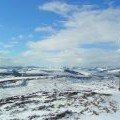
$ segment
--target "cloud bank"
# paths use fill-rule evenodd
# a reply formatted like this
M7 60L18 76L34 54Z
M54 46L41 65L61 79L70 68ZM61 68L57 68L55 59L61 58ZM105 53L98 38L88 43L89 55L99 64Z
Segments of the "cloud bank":
M28 49L22 53L21 53L20 57L17 57L16 60L19 64L26 64L26 59L28 60L27 63L28 64L38 65L42 66L46 65L47 66L99 66L120 65L119 61L120 57L120 8L110 7L102 9L97 6L93 5L71 5L64 2L57 1L53 1L53 2L44 3L43 5L39 5L38 9L41 11L51 12L55 14L59 15L64 18L63 21L59 21L60 24L57 26L62 26L62 28L56 32L55 32L49 36L45 39L35 41L31 41L27 43ZM42 27L38 27L34 30L37 32L49 32L54 31L53 27L49 25L47 26ZM112 43L112 45L117 49L109 49L108 45L108 49L99 48L95 48L94 45L100 43L104 44L109 43L107 44ZM90 44L92 46L91 48L87 47L82 47ZM22 56L22 61L21 59Z
M39 10L42 10L52 12L66 18L66 20L62 21L61 24L62 25L64 29L59 30L58 32L48 37L47 39L39 40L36 42L29 42L28 45L29 49L22 54L24 57L28 57L34 61L35 60L40 61L40 63L51 65L65 65L70 66L79 65L81 66L88 65L104 65L102 66L109 65L113 65L118 64L120 57L120 55L117 49L120 45L120 13L120 9L118 8L112 8L112 7L104 9L100 9L95 6L89 5L77 6L79 5L68 5L67 3L59 2L50 2L39 6ZM94 48L83 48L80 46L87 44L96 44L98 43L112 43L117 48L114 50L110 49L106 50L99 48L98 49L93 47Z

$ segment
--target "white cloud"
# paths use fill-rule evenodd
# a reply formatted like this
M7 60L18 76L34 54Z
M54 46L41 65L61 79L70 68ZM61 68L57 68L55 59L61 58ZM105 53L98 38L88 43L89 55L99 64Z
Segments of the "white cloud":
M75 48L70 50L70 49L62 51L56 52L37 51L26 51L26 52L22 54L22 62L20 57L19 59L19 63L24 64L25 64L25 60L27 59L27 65L31 64L34 65L39 65L50 66L48 65L55 66L103 66L120 65L119 61L120 57L120 54L116 51L106 51L99 49L87 49L79 48Z
M42 26L35 28L35 32L43 32L54 33L55 31L55 29L51 26L50 26L44 25L46 26Z
M67 14L71 12L71 11L75 11L79 8L76 7L76 5L70 5L64 2L56 1L52 1L54 2L49 2L39 6L39 10L42 10L49 11L62 15L67 17Z
M64 17L68 16L67 17L66 21L63 22L62 27L65 28L58 31L58 32L51 35L46 39L40 40L36 42L32 41L28 43L28 50L21 54L22 61L20 58L19 61L24 63L26 58L28 60L27 63L30 64L49 65L54 65L59 66L63 65L75 66L73 65L88 66L93 66L93 65L97 66L102 65L102 66L111 65L120 65L119 61L120 57L119 51L110 49L112 50L97 49L81 48L81 45L86 44L90 44L109 42L120 46L120 9L118 8L114 8L98 9L94 9L93 10L94 6L84 5L79 8L78 6L69 5L65 3L56 1L58 2L50 2L45 4L41 6L39 6L39 9L54 12L58 14L63 15ZM46 28L40 28L37 30L43 31L47 30L46 29ZM69 12L73 12L72 13L69 17Z
M116 44L118 44L120 40L120 10L118 9L109 8L109 9L104 10L100 10L88 11L84 10L79 13L78 12L73 14L72 18L71 18L64 22L63 27L64 25L65 29L61 30L57 33L53 35L52 35L48 38L41 41L35 42L30 42L29 45L31 49L48 50L62 50L71 48L78 47L82 44L100 42L112 42Z
M6 44L7 43L0 43L1 50L2 49L7 49L12 48L19 44L19 41L13 40L11 41L10 42Z

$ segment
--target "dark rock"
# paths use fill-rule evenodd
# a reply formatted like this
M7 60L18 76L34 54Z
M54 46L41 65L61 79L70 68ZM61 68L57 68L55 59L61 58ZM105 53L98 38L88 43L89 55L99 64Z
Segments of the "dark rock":
M44 120L53 120L62 119L62 118L67 116L68 115L72 116L70 115L72 115L72 111L70 111L66 110L66 111L59 113L52 117L47 118Z
M31 120L36 119L34 118L39 118L41 116L37 115L31 115L33 116L29 116L28 119Z

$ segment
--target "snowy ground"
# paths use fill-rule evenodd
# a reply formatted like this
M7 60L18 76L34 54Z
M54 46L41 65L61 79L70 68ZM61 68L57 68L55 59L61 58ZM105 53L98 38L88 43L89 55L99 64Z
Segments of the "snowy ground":
M0 120L119 120L120 114L120 93L117 88L117 78L113 77L113 74L109 76L105 71L105 73L100 71L101 72L89 71L84 71L80 70L76 72L71 71L71 74L66 73L62 73L60 69L60 71L55 70L54 72L49 70L50 74L46 76L23 77L19 77L7 76L1 77L0 82ZM79 73L77 72L84 73L85 77L84 79L83 74L82 73L82 78L78 74ZM109 73L113 73L113 70L109 71ZM90 78L88 79L88 75L90 75ZM91 77L91 75L96 77ZM74 77L77 76L76 78Z

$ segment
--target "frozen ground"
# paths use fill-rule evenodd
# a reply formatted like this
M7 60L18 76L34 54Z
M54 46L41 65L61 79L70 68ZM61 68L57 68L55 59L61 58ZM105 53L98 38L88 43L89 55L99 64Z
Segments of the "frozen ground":
M6 75L2 74L12 70L5 69L5 67L3 71L1 68L0 87L0 120L119 120L120 114L120 93L117 88L117 78L116 76L119 70L118 68L112 69L104 69L100 68L90 69L81 68L67 69L54 69L32 68L21 68L16 70L23 76L16 77L12 74Z

